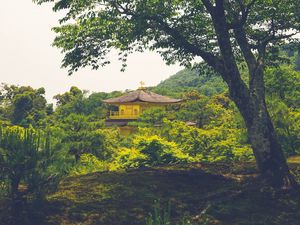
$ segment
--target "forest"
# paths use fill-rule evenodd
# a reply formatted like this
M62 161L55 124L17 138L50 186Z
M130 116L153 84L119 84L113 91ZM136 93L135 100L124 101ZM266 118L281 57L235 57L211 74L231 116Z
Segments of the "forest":
M51 29L55 34L53 46L59 48L63 56L61 65L71 75L83 68L98 70L111 63L111 53L115 52L121 64L121 73L126 70L129 55L149 51L156 52L167 65L178 64L186 68L155 86L140 89L137 100L148 91L152 97L159 99L158 94L174 98L175 102L164 107L146 107L141 110L142 114L125 123L132 132L125 134L121 125L107 126L108 117L124 115L124 110L108 102L132 94L134 90L92 93L74 86L64 93L57 93L53 98L54 104L47 101L44 87L36 88L3 83L0 88L0 224L38 225L43 224L160 225L297 225L300 219L300 40L300 9L298 0L201 0L197 1L165 0L32 0L37 5L51 4L52 11L62 13L57 26Z
M11 199L16 205L20 201L30 202L34 199L46 199L48 195L57 189L60 182L69 177L75 177L98 172L120 172L166 166L180 167L184 165L195 165L199 163L208 163L212 165L255 165L253 153L247 137L245 125L238 110L228 96L228 91L223 81L213 73L209 74L198 69L184 69L156 86L146 88L157 93L184 99L181 104L171 105L165 110L158 108L151 108L145 111L135 122L131 122L130 126L135 127L135 132L129 136L121 135L118 127L105 127L104 122L113 106L102 103L106 99L122 95L127 92L116 91L109 93L91 93L72 86L68 92L53 97L56 102L55 107L46 101L44 88L35 89L31 87L2 84L1 89L1 106L0 111L1 125L0 136L1 156L0 160L1 170L1 199ZM297 68L298 58L297 52L282 51L282 57L286 57L286 63L271 67L266 70L266 82L267 104L286 157L297 160L300 153L300 73ZM193 126L189 126L188 122L193 122Z

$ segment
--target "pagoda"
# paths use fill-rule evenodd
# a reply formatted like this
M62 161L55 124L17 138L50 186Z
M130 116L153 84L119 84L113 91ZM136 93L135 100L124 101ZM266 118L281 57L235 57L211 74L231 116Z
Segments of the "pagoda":
M109 99L102 101L108 104L117 106L118 110L114 111L110 111L109 118L105 121L105 125L108 126L116 125L117 126L126 126L129 122L137 120L140 115L146 110L153 107L165 108L167 105L174 104L178 103L182 101L181 99L175 99L165 96L160 95L147 90L143 86L138 89L130 92L123 95L119 97Z

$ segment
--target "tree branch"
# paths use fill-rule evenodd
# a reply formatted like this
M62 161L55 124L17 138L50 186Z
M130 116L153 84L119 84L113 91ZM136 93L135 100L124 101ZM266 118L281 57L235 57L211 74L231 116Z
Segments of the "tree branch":
M195 44L190 43L176 28L173 28L157 15L147 15L145 14L141 15L134 13L136 12L131 11L127 8L125 8L116 1L111 2L114 8L120 13L132 16L138 18L144 18L145 20L149 20L157 23L164 32L173 38L178 45L184 49L189 53L199 56L218 72L220 73L224 71L223 61L217 56L213 54L202 49L202 48ZM205 1L208 5L208 7L213 7L210 1L208 0L202 0ZM120 6L121 10L118 8Z
M228 24L228 28L231 29L236 29L236 28L244 26L246 24L248 17L249 14L253 5L254 5L257 0L252 0L249 4L245 5L242 0L237 0L240 7L241 13L241 17L240 19L237 15L234 23Z
M234 32L235 38L241 50L247 64L249 72L251 73L255 68L254 68L256 63L256 59L251 49L251 46L248 41L246 35L244 28L240 27L235 29L234 28Z
M223 61L218 57L213 54L206 51L194 44L192 44L188 41L186 39L179 31L174 28L171 28L169 25L162 21L158 21L161 26L162 30L172 37L175 41L177 43L180 45L190 53L201 57L202 58L219 73L224 71L223 65Z
M300 31L296 31L290 34L284 34L276 36L277 35L273 32L274 33L270 36L265 38L262 42L263 45L267 46L268 44L269 43L273 41L279 41L285 39L290 38L300 33Z

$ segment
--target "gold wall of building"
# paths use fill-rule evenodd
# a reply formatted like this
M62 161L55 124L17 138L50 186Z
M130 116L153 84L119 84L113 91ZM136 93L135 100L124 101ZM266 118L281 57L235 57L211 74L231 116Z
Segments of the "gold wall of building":
M154 107L158 107L165 108L165 105L162 105L150 103L135 103L133 104L122 104L118 105L118 111L112 112L110 112L110 119L137 119L142 113L144 111L150 108Z

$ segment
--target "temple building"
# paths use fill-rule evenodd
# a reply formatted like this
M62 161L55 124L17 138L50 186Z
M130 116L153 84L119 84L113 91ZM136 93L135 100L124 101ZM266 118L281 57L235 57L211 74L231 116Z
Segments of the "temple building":
M147 90L142 87L135 91L129 92L122 96L115 98L108 99L103 101L108 104L114 105L118 107L118 110L114 111L110 111L109 118L105 122L105 126L118 126L120 127L127 126L128 122L137 120L140 115L146 110L152 107L160 107L164 108L168 105L178 103L182 101L181 99L175 99L165 96L160 95Z

